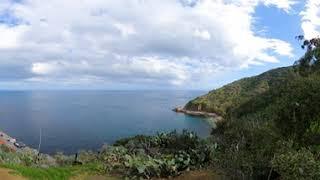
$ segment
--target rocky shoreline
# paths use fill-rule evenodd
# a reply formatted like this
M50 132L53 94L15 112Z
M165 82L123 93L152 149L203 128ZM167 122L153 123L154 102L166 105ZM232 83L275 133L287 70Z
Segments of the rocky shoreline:
M49 154L41 153L38 150L28 146L23 143L18 141L14 138L2 131L0 131L0 151L3 152L7 152L7 151L15 154L14 158L12 160L16 163L20 163L24 160L20 159L23 157L26 157L33 161L37 164L37 166L44 168L47 168L51 166L55 167L59 166L55 158Z
M209 118L213 118L214 122L216 123L223 120L224 119L220 116L214 113L212 113L201 111L194 111L188 110L181 106L174 108L173 111L178 113L182 113L192 116L197 116Z
M11 150L13 151L17 151L20 148L26 147L25 146L23 143L19 142L14 138L13 138L7 134L2 131L0 131L0 145L3 145L7 147Z

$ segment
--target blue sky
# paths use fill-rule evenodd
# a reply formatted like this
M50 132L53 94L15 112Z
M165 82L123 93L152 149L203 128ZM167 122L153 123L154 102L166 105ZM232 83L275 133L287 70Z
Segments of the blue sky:
M313 0L300 1L296 0L165 0L161 1L145 0L52 0L48 1L34 0L1 0L0 5L0 34L1 38L0 47L0 89L158 89L196 89L209 90L241 78L258 74L270 69L290 65L301 56L303 52L294 37L300 34L310 38L319 36L320 28L320 2Z
M293 49L292 51L294 56L292 57L279 57L279 63L267 63L262 66L252 66L247 69L234 69L231 73L224 77L222 81L219 80L217 83L220 83L218 87L223 85L233 80L237 80L240 77L246 77L256 75L268 70L279 67L288 66L292 65L294 61L303 55L304 51L300 48L300 44L295 38L296 35L304 34L303 30L301 27L301 16L298 14L303 10L305 6L305 2L301 1L301 2L294 5L289 14L275 7L267 7L263 5L259 5L256 9L254 16L258 20L254 24L254 28L256 29L256 33L265 36L280 39L290 43Z

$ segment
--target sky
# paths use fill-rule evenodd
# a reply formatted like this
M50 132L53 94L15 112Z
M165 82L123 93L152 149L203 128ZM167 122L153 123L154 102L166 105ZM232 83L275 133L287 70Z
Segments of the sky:
M9 0L0 0L0 89L20 90L27 89L95 89L118 90L168 89L179 90L210 90L241 78L256 75L270 69L279 67L291 65L304 54L294 36L303 35L308 39L320 36L320 0L314 0L160 0Z

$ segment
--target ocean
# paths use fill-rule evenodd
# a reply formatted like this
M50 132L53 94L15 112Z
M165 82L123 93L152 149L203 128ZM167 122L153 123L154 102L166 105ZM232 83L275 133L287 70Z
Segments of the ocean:
M52 154L56 152L63 152L67 154L75 153L79 150L96 150L104 144L111 144L118 139L132 136L140 134L151 135L160 132L169 132L173 130L179 131L186 129L196 132L199 136L204 137L209 136L211 129L210 125L202 118L184 115L173 112L172 109L179 105L183 105L190 100L198 96L207 93L202 91L0 91L0 130L5 132L11 136L31 147L38 148L40 130L41 128L42 136L41 152Z

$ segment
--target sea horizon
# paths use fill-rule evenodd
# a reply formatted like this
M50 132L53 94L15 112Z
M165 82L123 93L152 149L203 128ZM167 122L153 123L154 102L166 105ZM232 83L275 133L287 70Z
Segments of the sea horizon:
M194 117L176 113L172 111L173 108L184 104L191 99L203 94L203 91L180 91L146 90L142 91L128 90L92 90L44 91L37 90L35 91L0 91L0 120L2 124L3 131L14 137L33 148L36 148L39 140L39 130L41 127L43 133L42 152L51 154L60 151L67 153L76 153L79 149L90 150L97 150L104 144L111 144L119 139L142 134L145 135L152 135L158 132L169 132L175 130L180 131L184 129L196 132L199 136L204 137L209 135L211 128L209 124L200 117Z

